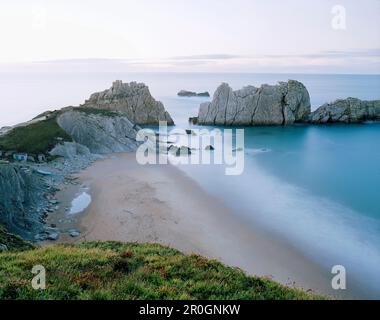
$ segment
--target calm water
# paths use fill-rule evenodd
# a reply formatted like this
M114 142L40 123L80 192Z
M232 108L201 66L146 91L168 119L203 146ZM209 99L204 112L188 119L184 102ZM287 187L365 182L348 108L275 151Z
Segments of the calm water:
M243 175L235 177L225 177L223 168L216 166L191 166L182 168L207 190L223 199L236 213L243 216L254 225L270 230L304 252L308 256L327 268L340 264L346 267L349 276L353 276L361 282L364 287L373 289L380 299L380 249L380 124L362 124L364 125L298 126L283 128L245 128L245 170ZM221 82L228 82L235 90L249 84L256 85L263 83L273 84L280 80L295 79L303 82L310 91L313 109L327 102L351 96L363 99L380 99L380 76L322 75L208 74L83 74L0 74L0 95L1 107L0 127L26 120L45 110L80 104L93 92L108 88L114 79L142 81L149 85L154 96L163 102L179 127L188 128L187 117L196 115L200 103L209 99L201 98L177 98L176 93L181 89L213 92ZM264 147L269 152L256 152Z

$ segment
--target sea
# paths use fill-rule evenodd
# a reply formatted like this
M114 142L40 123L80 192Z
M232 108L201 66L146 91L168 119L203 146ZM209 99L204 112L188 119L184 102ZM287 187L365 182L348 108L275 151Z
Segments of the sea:
M345 267L348 281L353 278L370 297L380 298L380 122L348 125L298 125L286 127L244 127L245 147L244 153L245 165L243 173L238 176L226 176L222 167L217 165L193 165L179 167L198 183L201 188L217 197L238 216L243 217L247 222L266 230L287 242L327 270L337 265ZM92 93L109 88L114 80L143 82L148 85L153 96L162 101L174 120L178 129L199 128L188 123L188 118L197 115L199 104L212 99L195 97L189 98L178 97L176 93L182 89L199 92L209 91L212 95L221 82L228 82L235 90L247 85L273 84L290 79L301 81L309 90L313 110L326 103L341 98L354 97L362 99L380 99L380 75L284 74L182 73L107 73L65 72L57 73L41 72L15 73L0 73L0 127L13 125L30 119L44 111L82 104Z

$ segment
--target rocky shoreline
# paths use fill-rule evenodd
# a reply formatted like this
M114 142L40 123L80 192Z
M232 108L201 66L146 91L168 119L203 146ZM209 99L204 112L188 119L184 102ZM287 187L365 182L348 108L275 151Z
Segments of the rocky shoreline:
M48 215L60 209L56 194L64 184L77 184L72 175L86 168L104 155L121 152L131 152L137 149L140 143L135 140L140 124L155 123L164 120L173 121L162 105L151 97L148 87L138 83L124 84L117 80L108 91L93 94L82 107L68 107L55 111L48 111L38 116L29 122L0 130L0 224L5 226L9 231L33 241L57 240L62 230L45 224ZM298 81L290 80L274 86L264 85L259 88L249 86L235 92L228 84L222 84L215 93L212 101L201 104L198 117L191 118L191 123L202 125L290 125L296 123L313 124L336 123L356 123L371 120L380 120L380 101L362 101L358 99L350 98L327 104L311 113L310 96L305 86ZM165 146L165 150L177 154L191 154L190 150L183 147ZM77 230L69 230L72 236L78 236ZM192 134L190 129L187 134Z
M4 165L0 165L0 177L5 178L0 180L0 189L3 198L0 204L0 208L1 212L6 212L7 216L1 215L1 224L6 226L7 230L21 236L25 239L30 241L39 242L47 240L57 240L62 230L58 230L55 226L49 226L45 223L48 216L59 210L61 205L56 198L56 193L60 191L63 185L77 185L78 183L72 175L83 170L102 157L102 156L91 154L83 156L76 156L70 159L64 158L59 158L48 163L13 163Z

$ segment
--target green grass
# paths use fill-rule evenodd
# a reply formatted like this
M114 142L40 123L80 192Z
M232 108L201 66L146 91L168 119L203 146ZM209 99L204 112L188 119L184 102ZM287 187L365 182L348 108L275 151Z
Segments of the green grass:
M0 244L2 245L6 245L8 249L9 250L16 251L29 250L33 248L33 245L30 243L25 241L20 237L7 232L5 228L4 227L0 225Z
M85 113L89 115L91 114L104 116L109 117L121 116L120 115L120 114L114 111L104 109L100 109L87 107L77 107L73 108L73 111L77 111Z
M211 261L196 255L185 255L175 250L155 244L125 244L114 242L91 242L78 245L61 245L22 252L0 253L0 299L141 299L248 299L317 299L322 298L305 292L280 285L268 279L256 277L250 277L238 269L227 267L216 261ZM46 290L35 290L31 288L32 267L36 265L43 265L46 269Z
M4 136L0 137L0 150L5 151L11 151L24 152L30 154L35 154L46 153L52 149L57 143L59 137L63 141L72 141L71 137L62 129L58 125L54 116L52 118L22 127L17 127L13 129L7 134Z

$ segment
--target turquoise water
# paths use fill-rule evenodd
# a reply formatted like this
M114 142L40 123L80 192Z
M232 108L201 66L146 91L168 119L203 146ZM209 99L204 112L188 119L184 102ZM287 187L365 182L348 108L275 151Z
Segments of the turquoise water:
M379 275L380 253L380 123L346 126L342 125L245 128L245 169L243 175L234 177L224 176L224 166L186 166L180 167L204 188L221 199L238 215L242 216L256 228L267 230L289 242L328 271L335 265L342 265L346 267L350 280L354 279L366 290L371 291L370 296L380 298L380 279Z
M357 125L308 126L245 128L245 170L241 176L225 176L223 166L187 166L181 168L209 192L219 197L238 215L242 216L254 226L267 230L287 241L328 270L334 265L344 265L350 277L354 278L365 288L372 291L374 296L380 299L380 123ZM208 90L212 94L220 82L229 82L235 90L249 84L256 85L263 83L273 84L280 80L295 79L303 82L310 92L313 109L327 102L351 96L363 99L380 99L380 76L355 75L217 74L117 74L113 73L91 74L72 74L11 74L0 74L0 92L1 108L0 127L27 120L45 110L80 104L93 92L108 88L115 79L126 81L136 80L147 83L155 97L163 102L179 128L189 128L188 117L196 115L200 103L210 99L204 98L177 98L176 93L182 89L201 92Z

